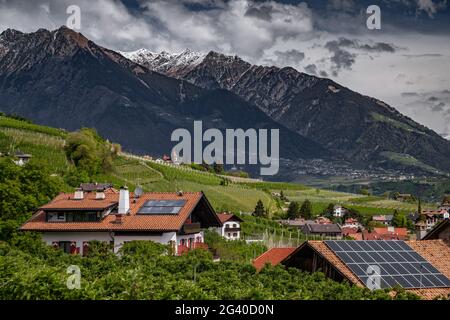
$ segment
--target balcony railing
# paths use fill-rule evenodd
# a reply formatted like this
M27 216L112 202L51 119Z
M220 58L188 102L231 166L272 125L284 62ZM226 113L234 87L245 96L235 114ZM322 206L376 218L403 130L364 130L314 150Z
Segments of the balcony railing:
M201 224L199 223L186 223L183 225L182 232L184 234L188 234L199 233L201 230Z
M230 227L225 227L225 232L236 232L241 231L241 228L239 227L234 227L236 228Z

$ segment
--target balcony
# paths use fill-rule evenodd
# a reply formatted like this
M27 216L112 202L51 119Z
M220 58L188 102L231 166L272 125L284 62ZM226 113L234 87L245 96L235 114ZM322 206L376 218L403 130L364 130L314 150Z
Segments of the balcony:
M225 227L224 231L227 233L228 232L237 232L241 231L241 228L239 227L234 227L236 228L230 227Z
M185 223L182 228L181 232L183 233L181 234L190 234L199 233L201 230L201 224L199 223Z

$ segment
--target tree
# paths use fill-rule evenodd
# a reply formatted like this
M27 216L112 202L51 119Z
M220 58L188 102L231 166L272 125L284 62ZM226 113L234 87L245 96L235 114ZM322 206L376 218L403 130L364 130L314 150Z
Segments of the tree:
M289 205L287 213L289 219L296 219L300 217L300 207L298 202L294 201L292 201Z
M300 215L306 219L311 219L312 217L312 206L311 202L307 199L302 203L302 205L300 209Z
M361 188L359 191L360 194L363 195L369 196L371 195L370 191L366 188Z
M324 210L322 213L323 216L328 218L331 219L335 216L333 216L334 212L334 206L336 206L332 203L329 203L329 205Z
M408 221L406 216L404 213L400 213L396 210L395 209L393 216L393 220L392 222L394 227L407 227L408 225Z
M100 137L94 129L84 128L76 132L69 133L66 144L64 148L67 156L75 165L79 169L87 172L90 176L101 172L109 172L112 167L112 159L115 153L120 149L118 145L113 146L107 141Z
M216 174L220 174L224 173L224 168L223 164L221 164L214 162L213 166L213 170Z
M418 203L418 214L421 215L422 211L421 203L421 199L419 196Z
M280 192L280 198L282 201L286 201L287 199L284 194L282 189Z
M257 217L264 217L266 212L262 201L259 199L256 205L253 215Z
M0 220L8 220L10 219L23 221L38 207L49 201L63 188L61 180L56 177L51 177L48 171L43 167L31 162L22 167L17 166L8 158L0 160Z

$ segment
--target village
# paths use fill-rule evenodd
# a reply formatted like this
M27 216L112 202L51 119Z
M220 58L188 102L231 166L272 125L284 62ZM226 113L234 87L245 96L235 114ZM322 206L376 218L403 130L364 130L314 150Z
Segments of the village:
M407 228L393 226L394 215L373 215L372 220L377 227L367 228L355 217L348 217L349 210L339 204L332 207L332 218L320 216L310 221L304 218L276 220L281 225L297 228L306 240L297 247L273 246L252 261L254 267L259 271L267 264L298 268L310 272L322 271L334 281L348 281L358 286L368 286L366 269L374 264L378 267L379 285L376 289L400 286L426 299L432 299L450 293L450 272L448 265L450 258L450 232L449 213L450 203L444 201L435 211L428 210L408 217L415 226L415 233L409 232ZM205 230L212 230L228 241L240 240L243 221L239 215L228 213L216 213L203 192L145 192L139 187L131 193L126 186L118 190L108 183L84 183L72 193L62 193L39 209L20 229L23 233L31 231L40 233L44 242L69 254L88 255L91 241L107 242L116 254L124 244L131 241L150 241L170 245L173 255L182 255L194 249L209 250L205 240Z

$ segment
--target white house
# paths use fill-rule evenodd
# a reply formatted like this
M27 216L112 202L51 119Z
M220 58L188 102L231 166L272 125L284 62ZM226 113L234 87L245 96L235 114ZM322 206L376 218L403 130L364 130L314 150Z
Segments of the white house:
M340 205L335 205L333 209L333 216L335 217L339 217L339 218L344 216L347 211L348 210Z
M171 244L176 254L180 254L193 248L205 247L204 241L203 230L207 228L221 228L222 224L219 218L202 192L188 193L145 193L139 196L129 193L127 188L116 189L108 188L104 190L93 188L87 188L94 191L87 191L80 188L73 193L62 193L50 202L39 209L20 229L24 231L32 231L41 232L44 240L47 244L60 248L69 253L87 254L89 247L89 242L95 240L109 242L114 249L114 253L118 251L124 243L135 240L147 240L165 244Z
M221 214L217 214L222 224L222 226L218 228L216 228L217 232L226 239L229 240L236 240L240 239L241 232L240 223L244 221L243 220L237 216L233 214L227 214L223 213Z
M19 166L22 166L29 162L32 156L30 154L26 154L21 152L16 152L15 155L16 160L14 160L14 163Z

